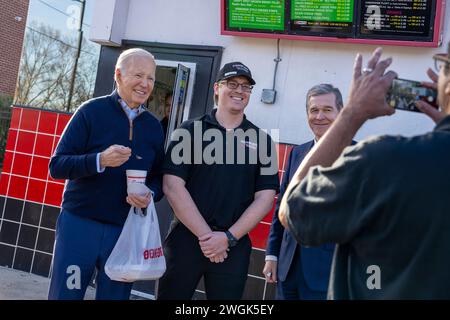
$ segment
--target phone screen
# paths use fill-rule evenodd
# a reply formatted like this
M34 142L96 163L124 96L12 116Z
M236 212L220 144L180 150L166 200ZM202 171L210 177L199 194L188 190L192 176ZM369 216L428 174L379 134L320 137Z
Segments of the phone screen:
M421 100L427 102L438 110L437 99L437 91L423 86L420 82L416 81L401 79L394 79L391 87L388 92L386 99L388 104L392 107L397 109L417 112L421 111L415 107L415 101Z

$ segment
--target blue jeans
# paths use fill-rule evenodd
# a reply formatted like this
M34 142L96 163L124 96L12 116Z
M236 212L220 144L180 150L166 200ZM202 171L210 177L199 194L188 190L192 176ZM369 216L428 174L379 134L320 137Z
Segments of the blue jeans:
M97 268L96 285L96 300L128 300L131 293L132 283L119 282L111 280L105 273L104 266L121 232L122 227L80 217L63 210L58 219L56 230L55 248L54 251L52 273L48 297L49 300L79 300L83 299L87 288L95 270Z

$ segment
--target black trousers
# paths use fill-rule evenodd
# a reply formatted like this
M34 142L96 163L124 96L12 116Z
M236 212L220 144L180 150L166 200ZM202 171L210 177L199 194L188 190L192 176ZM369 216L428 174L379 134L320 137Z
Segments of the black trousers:
M167 268L166 272L159 281L158 290L158 300L188 300L192 299L193 295L202 276L204 277L205 290L207 299L212 300L237 300L242 298L248 271L251 248L251 242L248 236L241 238L236 246L230 249L228 256L223 263L214 263L204 256L199 245L197 237L193 234L183 225L180 222L170 233L166 239L164 245L164 252L166 259Z

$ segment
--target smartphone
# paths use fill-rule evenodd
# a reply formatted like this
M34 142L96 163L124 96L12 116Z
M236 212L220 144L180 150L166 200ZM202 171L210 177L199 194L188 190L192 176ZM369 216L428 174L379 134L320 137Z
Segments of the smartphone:
M392 107L397 109L417 112L421 112L415 105L415 101L421 100L427 102L438 110L437 97L437 91L423 86L420 82L411 80L401 79L396 78L393 82L391 87L388 92L386 99L388 104Z

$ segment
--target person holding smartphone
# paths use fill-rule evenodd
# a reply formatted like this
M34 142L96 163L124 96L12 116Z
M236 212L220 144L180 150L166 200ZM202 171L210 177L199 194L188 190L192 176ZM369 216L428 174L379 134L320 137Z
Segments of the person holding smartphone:
M425 102L419 102L420 107L436 120L440 120L432 132L413 137L385 136L370 138L344 150L358 130L369 119L392 114L396 111L387 104L385 97L396 75L393 71L386 71L393 59L381 59L382 49L376 48L364 69L360 53L356 58L348 101L332 126L306 157L295 174L283 197L279 213L281 223L290 230L297 240L304 245L318 245L329 242L338 243L332 267L328 299L450 299L450 274L447 269L450 264L450 220L449 216L450 164L450 42L447 53L433 55L439 75L437 80L438 100L442 113L431 113Z

